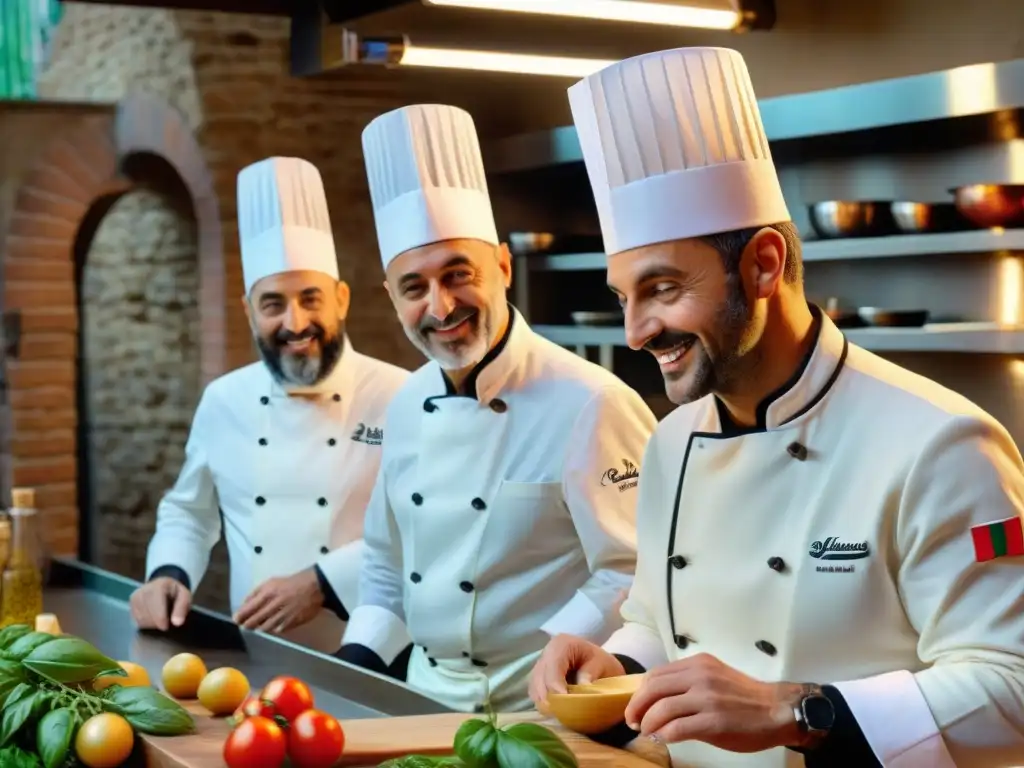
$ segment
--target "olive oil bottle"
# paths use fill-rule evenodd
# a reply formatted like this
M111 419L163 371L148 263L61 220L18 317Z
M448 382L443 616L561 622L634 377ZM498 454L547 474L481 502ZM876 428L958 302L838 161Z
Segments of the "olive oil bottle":
M12 493L11 524L11 536L9 554L2 573L2 587L0 591L0 627L16 624L27 624L34 627L36 616L43 612L43 565L44 559L34 492L30 489L14 489Z

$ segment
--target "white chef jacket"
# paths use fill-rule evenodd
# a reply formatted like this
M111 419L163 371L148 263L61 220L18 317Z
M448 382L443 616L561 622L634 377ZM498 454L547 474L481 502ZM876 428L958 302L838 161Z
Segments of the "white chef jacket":
M382 468L367 512L361 602L350 618L344 640L370 648L389 666L405 644L406 629L416 645L409 662L408 684L458 711L479 711L488 700L496 710L529 709L528 674L550 636L565 632L604 641L621 622L618 610L632 581L635 564L635 506L639 459L657 421L642 399L614 375L534 334L515 308L510 308L510 327L505 337L477 368L466 387L474 396L457 396L434 361L414 373L388 408Z
M197 409L186 448L185 461L174 487L164 496L157 510L157 527L147 554L147 575L164 564L183 568L195 591L207 569L210 551L219 539L223 522L230 562L230 604L234 613L251 590L271 577L292 575L317 563L347 611L356 606L361 562L363 517L379 467L386 405L410 373L402 369L355 352L348 339L336 368L322 383L303 390L313 397L288 394L260 361L217 378L205 389ZM345 627L334 614L324 609L315 620L282 636L326 653L337 651Z
M851 344L827 317L822 317L816 345L801 373L762 407L764 427L724 439L716 401L710 396L677 409L660 424L645 453L638 514L638 566L635 584L621 611L627 623L604 646L650 667L704 652L759 680L834 684L845 698L881 764L901 768L984 768L1024 764L1024 557L1006 557L976 563L971 526L1020 517L1024 506L1024 464L1010 436L992 417L961 396ZM690 768L803 766L803 756L783 748L751 755L727 753L696 741L671 745L674 765Z

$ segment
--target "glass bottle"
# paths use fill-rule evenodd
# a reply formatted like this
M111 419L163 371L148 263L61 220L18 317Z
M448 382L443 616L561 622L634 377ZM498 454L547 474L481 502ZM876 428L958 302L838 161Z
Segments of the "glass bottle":
M43 580L44 554L40 535L38 515L35 505L35 492L30 489L14 489L12 493L10 553L2 573L2 590L0 594L0 627L16 624L35 625L36 616L43 612Z

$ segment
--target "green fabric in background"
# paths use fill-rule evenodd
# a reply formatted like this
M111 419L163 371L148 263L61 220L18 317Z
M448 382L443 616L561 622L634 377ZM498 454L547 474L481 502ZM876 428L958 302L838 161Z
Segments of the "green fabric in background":
M0 0L0 98L13 99L32 99L37 97L37 76L46 64L54 32L63 10L60 0Z

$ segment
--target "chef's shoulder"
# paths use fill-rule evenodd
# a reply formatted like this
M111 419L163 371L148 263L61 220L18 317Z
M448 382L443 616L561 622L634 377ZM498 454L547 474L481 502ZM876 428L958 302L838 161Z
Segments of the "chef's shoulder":
M266 393L270 383L270 377L263 362L254 362L230 371L216 378L207 384L202 392L195 419L208 418L225 409L234 410L260 404L260 397Z
M393 364L352 351L352 362L354 373L355 399L367 408L383 414L389 404L410 377L410 371Z

